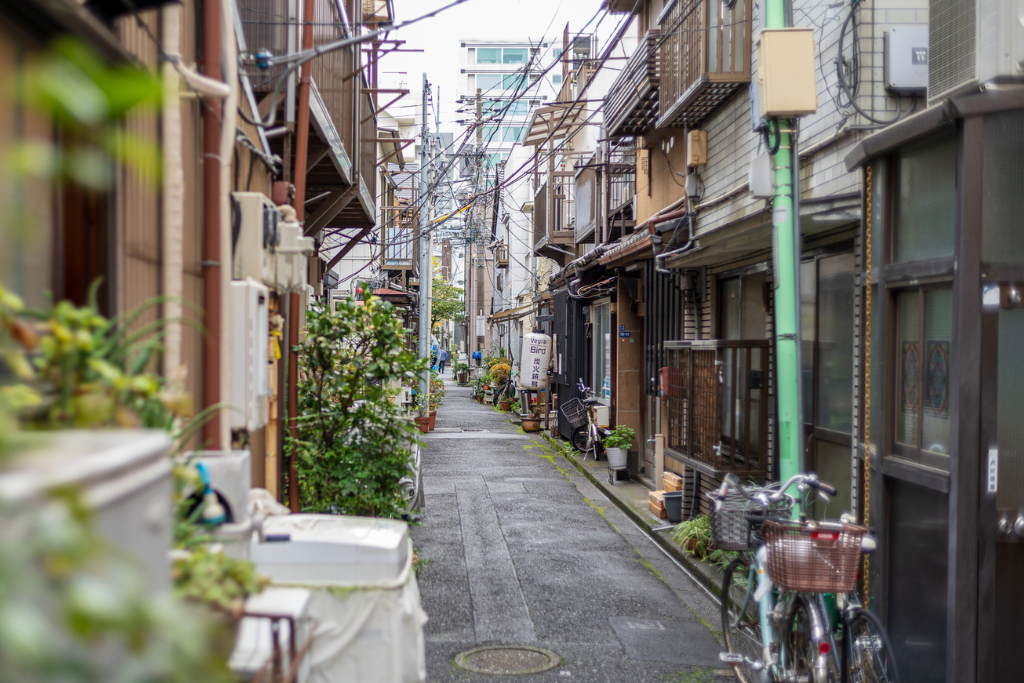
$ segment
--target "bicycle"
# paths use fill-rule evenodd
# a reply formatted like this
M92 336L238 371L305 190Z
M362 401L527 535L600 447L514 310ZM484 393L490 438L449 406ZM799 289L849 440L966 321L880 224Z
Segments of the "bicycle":
M714 536L718 517L720 532L715 540L740 551L742 538L736 537L737 517L745 517L746 550L754 549L753 562L741 555L728 566L723 579L722 606L723 632L727 650L720 658L733 666L741 682L772 680L857 683L872 681L899 683L891 645L876 615L861 606L853 591L860 552L872 552L875 542L866 536L866 529L852 524L852 518L845 514L838 523L807 521L803 495L799 522L785 519L792 510L792 497L785 493L795 483L803 494L812 489L835 496L835 489L809 474L793 476L783 487L742 488L734 475L728 475L721 488L710 495L716 503L711 522ZM825 593L836 594L842 647L836 647L836 629L832 624ZM758 606L760 631L750 614L752 597ZM740 585L743 599L736 603L731 600L736 585ZM727 497L731 486L740 496L741 503ZM776 638L775 625L783 638ZM759 514L748 513L760 506Z
M577 386L579 391L584 395L584 399L574 398L565 402L560 408L573 430L569 441L575 449L584 454L584 460L593 448L595 461L600 459L601 446L602 440L609 432L598 427L593 415L593 407L602 401L594 396L592 390L580 379Z

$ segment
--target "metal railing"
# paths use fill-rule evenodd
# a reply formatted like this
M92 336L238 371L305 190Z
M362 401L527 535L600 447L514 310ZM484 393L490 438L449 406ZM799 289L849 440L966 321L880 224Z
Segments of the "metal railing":
M737 0L730 8L717 0L679 0L664 23L660 51L660 117L657 123L658 128L689 126L697 127L738 91L741 86L751 81L751 32L752 0Z
M746 477L763 478L768 474L768 362L769 344L767 340L726 341L720 339L699 341L673 341L665 343L668 374L668 408L669 422L668 447L672 454L698 470L716 478L730 472Z
M660 29L651 29L638 44L635 51L611 86L605 99L605 107L608 136L613 137L643 134L653 127L659 115L660 53L658 48L661 35Z

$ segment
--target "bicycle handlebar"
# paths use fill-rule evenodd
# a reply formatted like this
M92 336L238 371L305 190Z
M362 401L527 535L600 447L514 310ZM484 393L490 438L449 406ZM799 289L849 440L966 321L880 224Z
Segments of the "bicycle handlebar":
M805 485L811 488L822 492L830 496L835 496L838 492L836 488L831 485L821 481L815 473L797 474L792 477L784 484L778 487L772 486L756 489L757 493L752 495L741 485L737 476L730 472L725 477L720 487L707 496L721 500L731 488L736 490L749 500L764 505L768 502L776 502L781 500L785 497L791 497L786 493L793 485Z

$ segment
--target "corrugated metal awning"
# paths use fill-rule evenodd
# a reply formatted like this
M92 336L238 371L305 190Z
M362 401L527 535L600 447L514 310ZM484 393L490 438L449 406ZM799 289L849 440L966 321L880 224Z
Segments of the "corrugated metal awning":
M572 127L580 122L580 115L586 110L586 103L566 103L541 107L536 110L531 118L527 133L522 144L526 146L534 146L542 144L548 141L564 138Z

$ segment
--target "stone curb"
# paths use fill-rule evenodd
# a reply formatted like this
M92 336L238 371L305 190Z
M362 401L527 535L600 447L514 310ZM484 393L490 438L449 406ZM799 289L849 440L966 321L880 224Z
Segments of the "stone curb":
M575 454L561 454L584 476L610 499L628 517L664 550L687 569L694 579L698 581L714 595L721 597L722 572L712 565L706 563L683 551L662 532L651 532L652 522L646 519L627 501L621 498L613 487L596 477L577 460ZM541 432L545 439L553 446L560 449L562 444L545 432Z

